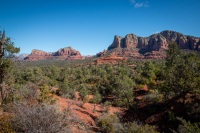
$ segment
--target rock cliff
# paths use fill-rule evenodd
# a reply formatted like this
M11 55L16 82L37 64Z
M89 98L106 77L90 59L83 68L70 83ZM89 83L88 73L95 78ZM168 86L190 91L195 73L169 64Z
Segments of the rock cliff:
M40 50L35 50L37 49L32 50L31 54L26 57L25 60L41 60L54 59L69 60L80 59L84 59L84 58L80 53L80 52L70 47L65 47L67 48L62 48L60 49L56 52L47 52Z
M199 51L200 49L200 38L191 36L184 35L178 32L166 30L159 33L155 34L154 34L148 37L139 37L133 34L129 34L124 37L116 36L115 35L113 43L108 47L107 55L126 56L124 57L140 58L138 59L145 58L150 58L161 59L165 57L165 51L168 47L169 42L176 42L180 47L182 49L196 50ZM104 55L106 55L105 52Z

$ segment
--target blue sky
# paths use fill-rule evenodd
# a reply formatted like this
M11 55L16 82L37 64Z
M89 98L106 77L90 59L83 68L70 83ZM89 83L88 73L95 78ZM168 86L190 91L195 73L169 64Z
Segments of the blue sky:
M115 35L125 36L126 34L131 33L145 37L157 32L160 32L164 30L172 30L180 32L184 34L200 37L200 0L0 0L1 7L0 14L0 30L6 30L7 36L11 37L16 46L21 48L21 53L31 53L32 49L40 49L49 52L53 52L64 47L70 46L80 51L82 55L93 55L107 48L112 42Z

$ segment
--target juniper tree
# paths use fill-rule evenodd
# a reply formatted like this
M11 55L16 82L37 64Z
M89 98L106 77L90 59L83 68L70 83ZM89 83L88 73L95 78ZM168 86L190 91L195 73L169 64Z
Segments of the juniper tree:
M196 92L200 92L199 84L200 78L200 62L199 57L196 53L192 52L185 52L179 49L178 45L174 43L173 43L169 45L169 49L167 51L166 66L164 72L164 83L162 89L163 91L167 93L172 92L176 95L174 96L179 96L184 95L189 92L192 93L195 91Z
M14 44L9 37L6 37L5 31L1 32L0 30L0 106L5 101L9 94L9 85L12 69L12 61L8 58L11 57L12 57L14 53L18 53L20 50L20 48L18 48L14 47Z

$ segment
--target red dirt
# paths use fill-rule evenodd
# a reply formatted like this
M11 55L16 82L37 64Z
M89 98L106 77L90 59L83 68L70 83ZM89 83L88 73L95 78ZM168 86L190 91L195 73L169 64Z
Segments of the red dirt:
M85 128L97 129L95 122L95 119L102 115L103 113L107 111L109 113L117 113L117 112L121 113L125 110L117 107L103 107L102 105L98 104L96 104L95 112L94 109L94 104L88 103L82 103L82 101L73 100L60 97L61 96L55 96L58 100L58 105L61 110L69 110L70 113L78 119L80 119L80 123L86 124L84 125L86 126ZM72 125L71 125L73 133L85 133L89 131L87 130L79 129L80 125L74 124ZM91 131L89 132L93 132L95 131ZM69 105L69 109L68 107Z

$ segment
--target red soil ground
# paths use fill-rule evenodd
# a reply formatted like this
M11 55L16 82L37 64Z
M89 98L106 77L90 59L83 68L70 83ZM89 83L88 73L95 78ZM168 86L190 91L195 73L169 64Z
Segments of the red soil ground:
M96 129L98 129L98 127L96 127L95 120L96 119L105 113L105 112L110 113L121 113L126 109L124 109L117 107L106 107L99 104L96 104L95 112L94 109L94 104L90 103L82 103L82 101L73 100L60 97L61 96L55 96L58 100L57 102L61 110L66 110L70 112L70 115L76 117L74 118L78 120L78 123L74 124L71 125L72 131L74 133L82 133L95 132ZM90 97L92 97L91 95ZM83 124L80 124L81 123Z

